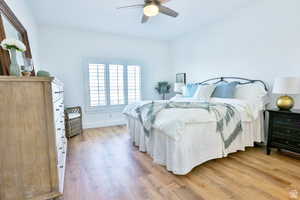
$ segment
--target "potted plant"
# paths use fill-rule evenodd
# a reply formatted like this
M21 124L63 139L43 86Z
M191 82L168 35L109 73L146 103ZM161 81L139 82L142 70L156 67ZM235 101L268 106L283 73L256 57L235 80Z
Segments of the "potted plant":
M160 82L158 82L157 87L156 85L155 89L158 93L159 94L163 96L163 100L167 99L166 98L166 94L170 93L171 86L168 82L164 81Z
M4 50L8 50L10 53L11 58L11 62L9 70L10 75L19 76L21 76L21 72L20 67L17 62L17 51L21 52L25 52L26 50L26 46L20 41L16 39L8 38L6 39L5 39L1 42L1 46Z

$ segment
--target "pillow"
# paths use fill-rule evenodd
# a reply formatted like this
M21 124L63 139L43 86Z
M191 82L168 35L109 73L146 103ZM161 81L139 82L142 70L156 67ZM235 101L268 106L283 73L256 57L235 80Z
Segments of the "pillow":
M194 98L199 100L208 101L210 98L216 87L217 86L212 84L210 85L199 85L194 95Z
M223 98L234 98L235 90L236 86L240 83L235 81L236 82L229 82L231 83L224 82L217 84L217 85L212 95L212 97Z
M264 98L267 94L267 91L265 91L264 86L260 84L256 83L251 83L253 84L239 85L236 87L236 91L234 97L238 99L247 100L260 100Z
M193 97L198 87L198 85L196 84L187 84L183 89L183 93L184 97Z

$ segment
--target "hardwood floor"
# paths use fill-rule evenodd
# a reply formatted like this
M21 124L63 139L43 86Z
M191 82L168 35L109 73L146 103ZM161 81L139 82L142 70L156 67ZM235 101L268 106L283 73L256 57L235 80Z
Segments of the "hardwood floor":
M293 194L296 199L300 200L300 195L296 198L296 191L300 191L300 159L290 157L274 151L271 156L267 156L262 148L250 148L245 152L240 152L233 154L226 158L210 161L196 168L186 176L177 176L166 171L164 167L154 164L148 155L140 152L131 144L125 127L111 127L109 128L90 129L85 131L82 137L78 136L71 139L69 143L69 149L66 175L64 200L144 200L148 199L163 200L167 199L178 200L225 200L229 199L234 200L280 200L293 199Z

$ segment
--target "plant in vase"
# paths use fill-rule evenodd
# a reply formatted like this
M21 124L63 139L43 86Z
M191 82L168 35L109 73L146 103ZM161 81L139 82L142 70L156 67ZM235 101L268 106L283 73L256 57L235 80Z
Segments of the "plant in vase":
M158 93L163 96L163 100L167 99L166 98L166 94L170 93L171 86L168 82L164 81L162 82L158 82L157 86L155 88Z
M19 76L21 76L21 72L20 67L17 62L17 51L21 52L25 52L26 50L26 46L20 41L16 39L6 38L8 39L4 39L1 43L1 46L4 50L8 50L10 53L11 58L11 62L9 70L10 75Z

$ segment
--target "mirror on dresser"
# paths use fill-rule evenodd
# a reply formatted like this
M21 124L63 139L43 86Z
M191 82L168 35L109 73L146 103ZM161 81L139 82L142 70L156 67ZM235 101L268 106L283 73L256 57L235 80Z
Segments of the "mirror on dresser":
M27 50L23 53L19 52L17 54L17 61L19 66L26 66L32 64L32 57L27 32L25 28L13 12L9 7L4 0L0 0L0 43L3 39L8 38L12 38L20 40L25 44ZM0 75L9 75L10 56L9 52L0 48ZM32 67L32 75L34 75L34 67Z

